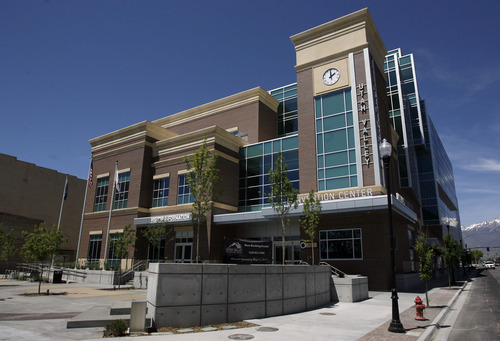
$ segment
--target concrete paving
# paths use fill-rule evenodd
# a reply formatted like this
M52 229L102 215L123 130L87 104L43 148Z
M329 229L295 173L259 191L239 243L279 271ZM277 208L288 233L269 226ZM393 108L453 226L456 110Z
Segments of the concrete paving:
M401 321L407 332L403 334L396 334L386 331L392 316L391 294L387 292L370 292L370 299L355 303L337 303L315 310L296 314L246 321L256 324L256 327L171 335L155 334L133 337L137 341L174 340L201 340L205 341L229 339L242 340L248 339L263 340L360 340L364 341L377 340L429 340L438 319L443 319L448 308L458 298L465 281L450 288L446 286L437 286L429 292L431 306L423 312L428 321L415 321L414 300L418 294L425 302L425 295L424 291L399 293L399 305ZM102 338L103 327L70 329L66 328L68 322L86 314L95 319L106 318L96 311L114 308L130 308L132 299L146 299L146 290L113 290L108 286L85 283L57 284L42 284L42 293L48 290L51 294L47 296L26 296L25 293L37 293L38 283L9 280L0 280L0 340L97 340Z

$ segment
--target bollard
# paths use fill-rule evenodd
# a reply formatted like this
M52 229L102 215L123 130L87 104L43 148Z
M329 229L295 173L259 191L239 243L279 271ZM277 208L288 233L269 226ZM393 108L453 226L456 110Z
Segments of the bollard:
M130 332L144 332L146 327L146 318L147 304L146 300L133 300L131 305L130 322Z

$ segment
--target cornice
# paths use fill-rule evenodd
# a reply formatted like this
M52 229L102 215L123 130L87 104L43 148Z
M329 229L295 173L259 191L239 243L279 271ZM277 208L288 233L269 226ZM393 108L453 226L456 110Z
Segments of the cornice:
M160 140L178 135L176 134L148 121L143 121L107 134L88 140L92 147L92 150L97 152L104 149L112 148L115 146L121 145L140 138L152 137L154 140Z
M239 138L217 126L212 126L160 141L156 142L153 146L153 155L162 157L182 151L199 147L203 145L205 138L208 144L215 143L223 146L237 153L239 152L239 148L248 144L249 143Z
M164 128L167 128L216 114L221 112L240 107L244 105L259 101L274 111L278 109L279 102L261 87L257 87L221 99L174 114L152 122L153 123Z
M354 44L341 50L332 52L330 55L326 55L316 58L310 58L307 62L301 61L297 61L296 69L300 70L336 57L367 48L368 46L378 66L383 70L383 61L387 51L367 7L356 12L347 15L310 29L292 36L290 38L295 47L297 53L313 47L331 40L342 39L343 36L352 35L356 36L360 40L350 39Z

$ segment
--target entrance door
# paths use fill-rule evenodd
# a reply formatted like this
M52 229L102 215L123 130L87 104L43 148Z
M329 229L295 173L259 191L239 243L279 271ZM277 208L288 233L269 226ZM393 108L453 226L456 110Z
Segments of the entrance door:
M300 263L300 243L297 241L285 241L285 264L296 264ZM282 264L282 242L280 241L278 242L274 242L274 264Z
M175 231L175 249L174 262L179 263L192 263L193 234L193 230L186 230L184 231Z
M176 243L175 248L175 262L178 263L190 263L192 260L192 243Z

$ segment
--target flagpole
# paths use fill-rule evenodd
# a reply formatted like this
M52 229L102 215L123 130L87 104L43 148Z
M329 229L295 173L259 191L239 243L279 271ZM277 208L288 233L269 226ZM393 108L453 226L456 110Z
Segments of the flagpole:
M77 266L80 248L82 232L84 219L85 211L86 204L88 191L89 183L90 178L92 169L92 157L91 155L90 159L88 175L87 180L85 193L83 206L82 211L80 228L76 254L75 257L75 262L74 269L76 270Z
M68 190L68 175L66 175L66 177L64 189L62 197L62 199L60 211L58 223L57 227L57 231L59 231L61 222L63 209L64 203L66 199ZM51 267L49 268L53 269L54 262L55 258L55 254L54 252L52 256Z
M116 161L115 168L115 173L114 175L115 179L113 180L112 193L111 199L110 208L108 219L105 248L104 261L103 268L105 268L108 258L108 254L107 256L108 250L108 244L110 231L110 227L111 217L114 201L115 188L117 183L118 183L118 161Z

